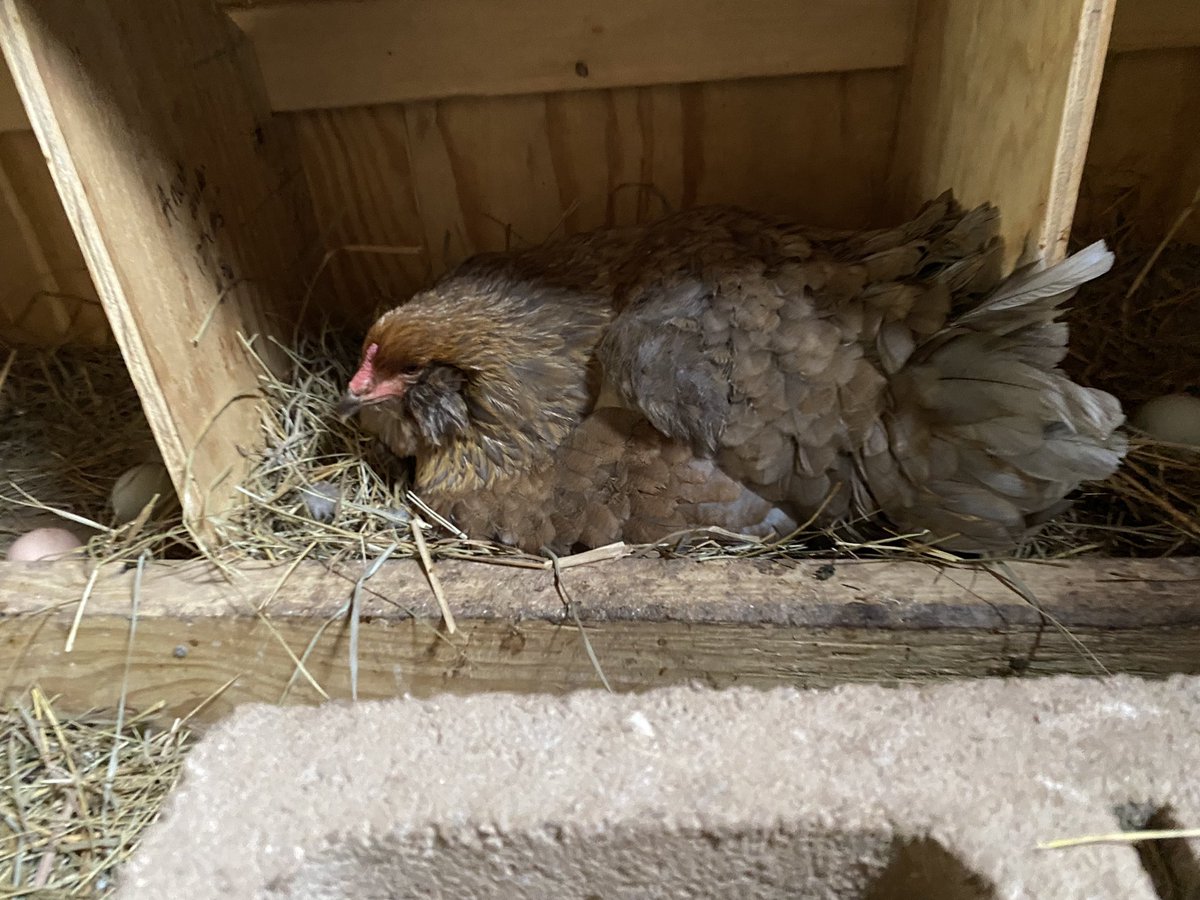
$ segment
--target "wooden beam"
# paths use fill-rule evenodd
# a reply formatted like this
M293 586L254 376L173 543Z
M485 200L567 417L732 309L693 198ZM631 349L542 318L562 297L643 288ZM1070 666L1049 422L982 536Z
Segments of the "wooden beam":
M920 0L918 32L896 156L895 181L904 211L912 211L920 201L951 187L967 206L991 200L1001 210L1007 264L1053 262L1065 254L1116 0Z
M1164 561L1091 560L1060 564L1014 563L1010 568L1037 608L985 571L970 567L946 569L908 562L801 564L628 560L565 571L564 578L600 665L616 690L639 690L672 683L823 686L852 681L895 683L964 677L1125 672L1153 676L1200 671L1200 559ZM130 649L130 620L135 571L102 572L81 619L73 650L63 650L89 573L84 563L9 564L0 564L0 683L9 696L38 683L69 711L117 703L128 661L128 703L143 709L161 701L170 715L185 715L230 680L234 683L200 714L207 720L247 701L278 702L296 669L293 660L313 641L307 670L331 698L349 697L348 626L343 610L362 567L354 564L334 573L317 564L240 566L231 582L204 563L150 563L141 584L136 630ZM601 684L572 619L566 615L550 572L512 569L472 562L441 562L437 567L461 631L446 635L423 574L412 561L388 564L366 585L358 655L361 698L485 691L562 692ZM320 695L301 677L286 702L316 702Z
M1115 53L1159 49L1200 47L1200 4L1194 0L1119 0L1113 25L1110 51Z
M749 4L726 0L593 0L565 3L554 0L458 0L452 3L431 3L424 0L341 0L337 2L271 3L229 7L230 14L254 42L273 107L278 110L326 108L462 96L521 94L612 87L729 80L747 77L894 67L906 62L912 26L912 0L761 0Z
M660 0L652 6L597 4L583 15L601 14L602 21L572 28L564 5L537 0L521 16L522 24L488 13L476 21L456 21L453 9L406 0L247 3L231 0L222 4L253 41L264 72L273 109L281 111L407 101L467 93L477 95L521 92L533 84L537 90L668 83L668 71L695 64L695 71L676 73L675 83L766 75L905 66L912 41L911 14L916 0L859 0L855 5L835 2L758 4L737 16L723 15L720 4L689 4L682 15L680 0ZM1117 5L1109 52L1121 52L1200 46L1200 4L1175 0L1125 0ZM29 130L29 121L8 71L0 69L0 132ZM482 58L492 67L497 48L503 54L501 71L465 71L450 53L463 49L475 60L481 40L489 48ZM628 35L602 30L605 20L627 23L634 14L667 21L666 30L654 31L648 21ZM672 52L687 38L682 60L663 62L662 34L671 35ZM517 46L493 31L497 24L529 39ZM575 62L596 59L585 80L575 73ZM442 28L433 41L416 26ZM544 29L545 48L531 40ZM547 46L556 46L557 59L547 57ZM491 0L472 0L480 8Z
M0 1L0 42L166 464L183 500L186 519L199 531L230 502L246 461L244 451L258 443L257 367L237 336L259 336L258 349L268 361L274 357L265 336L291 332L287 308L302 292L303 278L316 267L308 257L315 230L305 184L286 122L271 118L248 44L217 8L190 0L162 0L149 5L133 0L100 0L80 6L72 0Z

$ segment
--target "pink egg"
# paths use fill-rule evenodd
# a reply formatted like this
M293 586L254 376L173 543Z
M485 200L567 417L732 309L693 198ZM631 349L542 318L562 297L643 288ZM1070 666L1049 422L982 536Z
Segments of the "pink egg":
M7 552L7 560L12 561L32 561L57 558L67 555L83 545L79 538L71 532L62 528L47 527L35 529L19 537L10 547Z

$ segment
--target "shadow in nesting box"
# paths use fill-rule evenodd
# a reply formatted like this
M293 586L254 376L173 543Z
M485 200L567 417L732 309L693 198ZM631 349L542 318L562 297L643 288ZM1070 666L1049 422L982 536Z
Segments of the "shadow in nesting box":
M0 380L0 415L5 425L0 437L0 552L9 552L17 539L35 529L67 530L79 544L95 542L94 555L104 557L117 544L124 544L137 553L146 548L163 557L178 550L181 535L173 490L123 360L115 348L63 347L52 351L23 346L8 351Z
M998 895L988 880L965 865L962 860L936 840L927 837L915 839L898 839L891 846L892 853L886 868L872 883L863 900L980 900L996 900Z
M999 896L988 880L966 866L955 854L933 838L896 838L881 833L804 831L791 829L676 831L665 826L661 831L619 826L599 834L583 836L561 827L457 836L432 832L420 839L355 841L336 846L303 863L295 873L270 884L285 896L358 896L370 885L387 884L392 891L441 885L454 896L499 896L504 886L520 886L526 896L571 896L589 898L664 896L826 897L853 900L992 900ZM429 852L418 852L427 842Z
M1200 897L1200 859L1188 841L1180 838L1139 841L1134 845L1139 861L1149 877L1156 893L1163 900L1195 900ZM1113 810L1122 831L1179 831L1184 827L1176 817L1171 807L1150 803L1129 802L1118 806Z

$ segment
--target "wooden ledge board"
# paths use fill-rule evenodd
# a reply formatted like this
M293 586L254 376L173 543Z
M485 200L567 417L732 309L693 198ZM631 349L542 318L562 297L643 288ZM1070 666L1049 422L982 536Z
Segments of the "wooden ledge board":
M739 16L733 36L728 35L728 17L714 24L720 8L679 3L675 0L659 0L651 11L643 5L600 5L595 10L602 19L626 19L631 12L687 25L695 38L676 56L659 52L662 31L643 26L617 47L606 28L597 33L593 22L572 29L556 5L527 0L534 12L520 19L526 37L541 32L532 49L508 46L494 35L495 16L487 16L480 27L453 28L458 11L410 1L271 3L224 0L229 15L253 38L275 111L402 101L420 97L504 93L526 89L578 89L638 82L657 83L668 77L683 81L903 66L911 53L912 7L910 0L874 2L856 7L843 3L773 4L763 7L753 19ZM1118 4L1109 51L1122 52L1200 46L1200 4L1173 0L1126 0ZM0 66L0 132L29 129L29 121L6 68ZM471 53L487 66L471 76L447 50L454 46L476 47L485 43L488 53ZM575 62L595 59L585 78L576 73ZM431 43L429 33L436 24L440 29ZM425 60L414 62L414 49ZM516 29L511 19L500 25Z
M566 4L553 0L459 0L453 3L430 3L423 0L344 0L336 2L230 5L227 12L253 41L273 108L280 111L401 102L460 96L489 96L726 80L753 77L896 67L907 61L914 17L914 0L758 0L754 3L696 3L691 0L584 0Z
M850 681L895 682L998 675L1121 672L1158 676L1179 672L1200 673L1200 559L1167 561L1088 560L1062 564L1014 563L1010 570L1038 600L1040 612L986 571L903 562L838 563L831 574L818 564L625 560L568 570L563 576L604 672L616 690L639 690L669 684L826 686ZM573 621L565 613L550 573L467 562L439 562L436 567L458 621L459 633L445 634L422 569L412 561L389 563L367 585L359 640L360 698L484 691L561 692L601 685ZM283 643L297 656L349 599L360 564L332 573L317 563L302 563L285 579L285 566L246 565L230 583L200 563L154 563L145 571L128 677L128 702L136 709L162 702L168 715L185 715L232 678L235 682L196 717L206 721L248 701L278 702L295 667ZM68 711L116 705L126 664L134 572L102 572L82 618L73 651L63 650L89 571L83 563L26 564L0 564L0 683L10 699L37 682ZM332 699L349 697L348 624L344 615L325 628L308 659L308 671ZM286 702L319 702L319 694L301 677ZM253 611L274 593L262 619Z

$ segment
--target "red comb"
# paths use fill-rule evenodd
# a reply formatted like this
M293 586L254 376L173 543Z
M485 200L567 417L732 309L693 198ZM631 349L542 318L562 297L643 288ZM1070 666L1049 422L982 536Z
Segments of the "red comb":
M378 350L378 345L373 343L367 347L360 367L349 383L349 388L352 393L359 394L367 392L375 381L373 362Z

